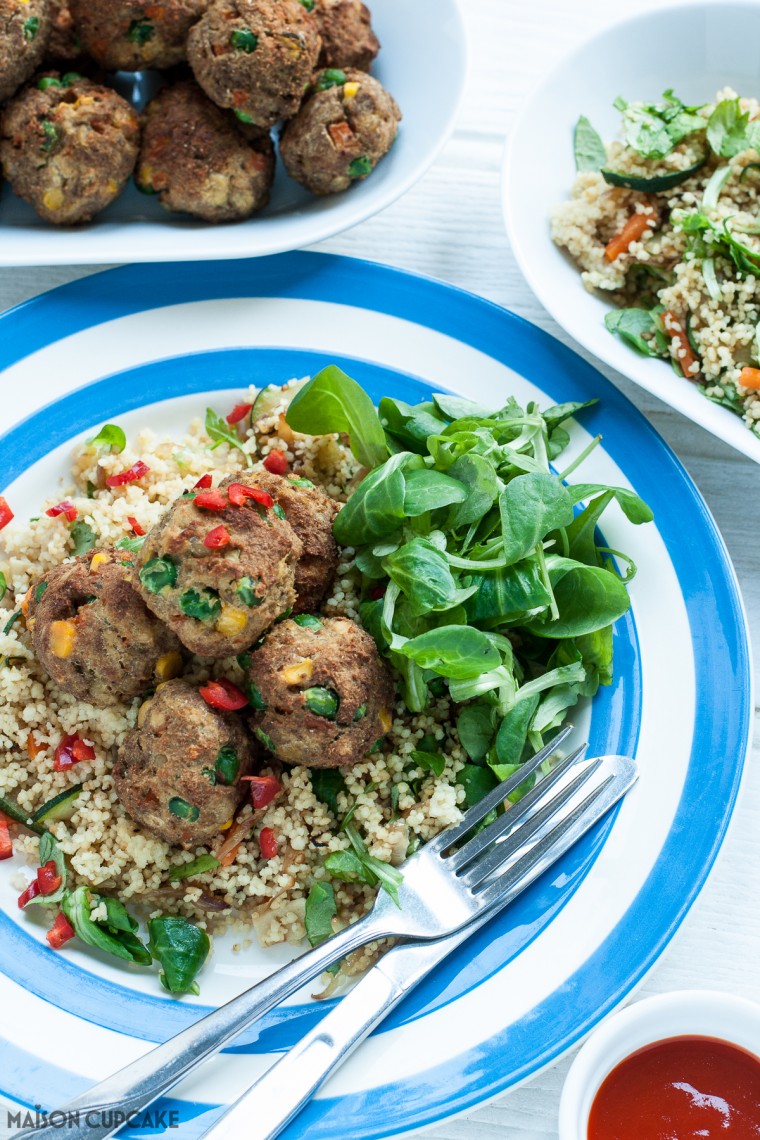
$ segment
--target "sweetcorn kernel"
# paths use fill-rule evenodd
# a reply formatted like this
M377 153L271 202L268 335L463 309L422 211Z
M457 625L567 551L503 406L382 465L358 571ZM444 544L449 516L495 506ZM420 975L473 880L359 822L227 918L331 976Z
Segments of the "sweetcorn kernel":
M215 630L223 636L232 637L242 632L245 628L248 619L245 611L225 604L222 607L222 612L215 624Z
M280 671L280 675L283 681L288 685L296 685L301 684L309 680L313 676L314 669L312 660L307 658L302 661L284 668Z
M54 656L60 659L68 658L73 651L76 635L75 625L70 621L58 620L51 623L50 630L50 649Z
M349 82L343 85L343 91L344 99L351 99L355 97L360 88L360 84L356 82Z
M91 560L89 569L91 574L92 573L96 572L99 567L106 563L110 562L110 556L104 552L97 552Z
M60 189L54 188L46 192L43 197L43 203L46 208L52 211L60 210L64 203L64 194Z
M181 654L176 651L171 651L158 659L155 668L155 674L157 679L162 683L177 677L181 673L183 664Z

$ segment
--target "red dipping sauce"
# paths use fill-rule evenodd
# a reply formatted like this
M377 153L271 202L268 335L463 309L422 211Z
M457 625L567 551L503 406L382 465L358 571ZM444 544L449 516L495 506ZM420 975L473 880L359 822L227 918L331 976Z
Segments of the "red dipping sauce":
M588 1125L588 1140L760 1140L760 1058L732 1044L707 1037L685 1036L656 1042L637 1051L614 1068L601 1085L592 1104Z

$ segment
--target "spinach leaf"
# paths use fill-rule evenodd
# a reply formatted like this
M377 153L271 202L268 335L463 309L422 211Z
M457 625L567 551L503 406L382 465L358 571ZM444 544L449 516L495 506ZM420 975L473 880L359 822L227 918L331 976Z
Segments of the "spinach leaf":
M41 867L51 860L55 863L57 873L61 878L61 885L55 892L45 895L39 894L28 901L27 906L36 904L44 906L59 904L66 892L67 869L64 855L57 840L50 832L46 831L40 836L39 847L39 862Z
M714 153L720 157L731 158L747 149L750 144L747 135L749 112L742 113L739 98L723 100L717 104L707 123L707 139Z
M463 483L447 474L426 468L409 471L405 476L405 488L404 511L407 517L412 518L454 504L462 503L467 497L468 489Z
M335 539L343 545L358 546L392 534L397 530L405 517L404 509L405 487L404 467L414 458L421 464L420 458L401 452L373 471L363 480L346 505L337 515L333 528Z
M566 532L569 556L574 560L592 566L600 565L601 561L596 542L596 527L601 516L613 500L615 494L610 490L592 499L584 509L577 515Z
M88 440L87 444L103 450L108 449L112 453L117 454L122 452L126 446L126 436L123 430L118 425L110 424L106 424L100 430L96 436Z
M431 771L437 777L441 777L445 769L446 759L442 754L421 750L415 750L410 754L410 758L415 765L425 770Z
M332 921L337 912L334 890L331 884L320 881L315 881L311 888L306 902L305 913L305 924L307 937L312 947L316 947L334 935Z
M537 472L518 476L510 481L500 495L499 502L502 522L504 551L508 566L528 556L548 533L558 528L569 526L573 519L572 500L567 489L555 475Z
M200 856L188 863L183 863L172 868L169 873L169 878L171 882L175 882L194 877L208 872L217 868L221 865L218 859L208 853Z
M379 406L379 416L386 433L392 436L404 450L410 450L423 455L428 454L427 441L430 436L438 434L446 428L446 421L436 416L436 406L431 403L411 406L402 401L386 397L381 400Z
M372 401L360 385L335 365L330 365L313 377L292 399L286 415L287 424L296 431L311 435L346 432L349 436L352 453L360 464L371 469L377 467L388 458L388 448L383 429Z
M588 634L612 624L630 610L630 601L625 585L616 575L601 567L582 565L571 560L553 556L546 559L559 615L556 619L534 620L527 622L525 628L539 637L566 638Z
M484 632L471 627L451 625L430 630L406 642L399 650L402 655L411 659L424 669L430 669L445 677L466 680L478 677L483 673L496 668L501 664L501 655Z
M73 543L73 552L75 556L80 556L88 552L95 547L99 540L99 536L89 525L84 519L78 519L71 524L70 532Z
M457 731L460 742L471 760L480 761L485 757L492 744L495 730L494 721L495 708L482 703L474 703L463 707L457 719Z
M65 894L61 901L61 909L73 927L76 935L87 944L123 960L145 965L151 964L151 954L134 934L137 925L134 920L124 919L125 909L117 900L106 900L108 920L93 922L90 913L104 901L102 897L92 893L88 887L81 886Z
M448 394L433 394L433 400L440 413L450 421L454 421L465 418L487 419L494 415L493 409L489 409L466 398Z
M377 880L367 872L362 862L353 850L344 850L331 853L325 860L324 867L333 878L348 882L364 882L371 886L376 884Z
M652 510L636 493L627 488L613 487L597 484L573 484L569 489L573 503L575 503L593 496L610 493L617 502L628 520L633 524L638 525L652 521L654 517Z
M604 319L607 330L620 336L622 340L642 354L649 357L663 358L669 355L668 343L659 320L659 315L663 310L662 305L650 310L631 308L612 310L607 313Z
M495 787L499 781L491 768L467 763L460 772L458 779L460 784L464 787L466 807L471 807L477 803Z
M477 587L475 593L464 602L468 621L488 626L517 622L527 614L544 609L550 604L552 599L543 579L538 561L532 558L492 572L470 575L465 581Z
M224 443L240 451L245 458L247 467L252 465L252 460L250 455L239 438L235 429L231 426L211 408L206 408L205 431L209 438L213 441L208 450L212 451Z
M455 530L480 520L496 501L503 485L492 463L484 457L475 453L468 453L457 458L450 467L448 473L466 488L466 497L449 512L448 526Z
M598 404L598 399L593 398L586 401L567 402L551 406L542 412L542 417L550 430L558 426L563 423L569 418L576 416L578 412Z
M383 560L383 568L408 598L410 611L413 616L421 616L429 612L451 607L457 596L457 588L445 555L428 540L423 538L414 538Z
M362 864L365 872L373 876L379 883L381 888L387 892L400 909L400 902L398 892L400 886L403 881L403 875L398 869L370 855L355 826L351 823L346 824L344 820L343 829L348 837L354 852Z
M519 765L524 751L530 726L541 697L537 694L529 698L517 701L513 707L502 719L497 732L495 742L495 751L500 765L508 764Z
M197 995L200 991L196 979L209 954L211 945L207 934L185 918L178 916L160 916L149 920L148 925L151 951L162 967L160 982L167 991L176 995L190 993Z
M338 795L346 792L346 783L339 769L310 769L312 789L317 798L330 809L334 816L339 816Z
M599 134L593 127L586 116L580 115L574 130L574 152L576 171L580 172L589 171L599 171L606 163L606 148Z

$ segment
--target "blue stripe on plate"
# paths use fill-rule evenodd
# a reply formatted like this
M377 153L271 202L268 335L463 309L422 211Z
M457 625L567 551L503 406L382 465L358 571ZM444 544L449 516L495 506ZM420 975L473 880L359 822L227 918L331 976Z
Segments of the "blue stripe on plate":
M116 374L80 389L40 411L0 437L0 484L5 485L50 451L82 432L95 430L101 422L146 405L146 391L153 405L173 398L216 389L246 389L254 375L259 386L315 372L336 357L285 349L238 349L166 359ZM145 994L101 978L69 961L65 953L55 955L4 914L0 914L0 970L19 984L74 1015L140 1039L161 1042L191 1024L212 1008ZM592 865L613 822L611 817L569 853L553 877L535 886L468 945L466 954L455 955L437 973L435 994L422 990L404 1008L403 1019L408 1021L456 999L489 977L528 946L568 901ZM640 663L633 617L627 614L615 631L616 681L601 691L592 705L591 752L635 754L641 703ZM311 1003L274 1010L236 1044L231 1051L268 1053L289 1048L333 1003ZM363 361L342 357L338 362L378 400L383 395L419 402L430 397L430 388L415 378ZM385 1032L401 1023L396 1013L384 1025ZM92 953L93 960L108 961Z
M458 290L409 273L326 255L291 254L252 262L126 268L68 285L1 317L0 365L4 366L57 339L107 319L168 304L233 296L277 296L353 303L439 330L502 361L559 401L599 396L604 403L584 420L594 430L604 427L605 448L652 506L680 579L691 626L699 695L693 752L681 803L660 860L623 920L565 987L505 1034L492 1038L451 1063L424 1072L406 1082L342 1098L314 1101L285 1135L330 1140L337 1136L380 1137L430 1124L509 1088L567 1050L630 992L668 944L700 890L720 848L739 787L749 735L752 687L745 622L737 584L722 541L701 497L674 456L630 403L590 365L546 334L496 306ZM424 985L430 997L437 984L430 979Z

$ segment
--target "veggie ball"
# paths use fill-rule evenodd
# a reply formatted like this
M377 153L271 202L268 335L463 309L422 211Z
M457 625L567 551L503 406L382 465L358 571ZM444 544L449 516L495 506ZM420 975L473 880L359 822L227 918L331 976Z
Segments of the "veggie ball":
M118 197L132 173L137 157L139 142L139 120L131 106L113 90L77 76L61 78L58 73L49 73L27 87L7 105L0 119L0 158L5 176L15 192L32 206L43 219L57 224L68 225L89 221Z
M104 550L90 553L51 569L30 591L28 598L27 621L38 659L56 684L64 691L95 706L103 707L138 696L153 684L177 673L182 665L178 640L147 609L129 581L129 571L115 551Z
M392 725L394 690L392 680L371 636L351 619L306 615L277 624L246 663L249 698L256 711L252 721L256 737L281 760L310 767L330 768L350 766L360 762Z
M0 103L10 98L33 73L40 64L45 54L52 28L52 16L50 0L0 0Z
M317 0L315 11L322 40L322 50L319 63L323 68L355 68L368 71L381 46L372 28L370 11L361 0Z
M303 551L295 570L295 587L297 598L293 608L296 613L308 613L318 608L326 597L333 583L338 563L339 551L331 529L340 506L318 489L307 479L296 476L280 476L263 472L255 477L258 485L271 494L284 512L286 518L302 543Z
M209 222L230 222L244 219L266 206L274 176L274 148L267 133L251 139L245 137L233 117L213 104L195 83L187 81L162 89L147 109L136 179L138 187L146 193L158 193L161 204L169 210L188 213Z
M316 195L328 195L345 190L355 181L365 179L389 150L395 140L401 113L395 101L377 80L360 70L327 70L318 73L311 93L296 116L285 125L280 141L280 153L289 175Z
M232 109L241 121L268 129L281 119L290 117L297 111L317 63L321 44L316 18L297 0L211 0L207 12L191 30L188 40L188 57L198 83L218 106Z
M52 29L46 55L55 60L71 60L78 59L82 53L82 44L74 20L68 0L50 0L52 16Z
M150 3L145 0L69 0L85 52L108 70L138 71L147 68L169 68L186 60L187 38L191 27L205 11L209 0L159 0Z
M175 632L189 651L205 657L224 657L244 651L280 616L295 603L294 575L303 546L287 521L275 512L273 499L265 491L243 484L236 475L216 489L190 492L176 500L146 538L136 564L137 585L148 607Z
M163 685L140 708L137 728L129 734L119 750L113 771L116 792L127 813L139 824L166 842L189 848L208 843L218 836L233 817L242 797L239 779L250 772L254 759L252 747L241 723L234 715L216 711L209 707L197 690L182 680L172 680Z

